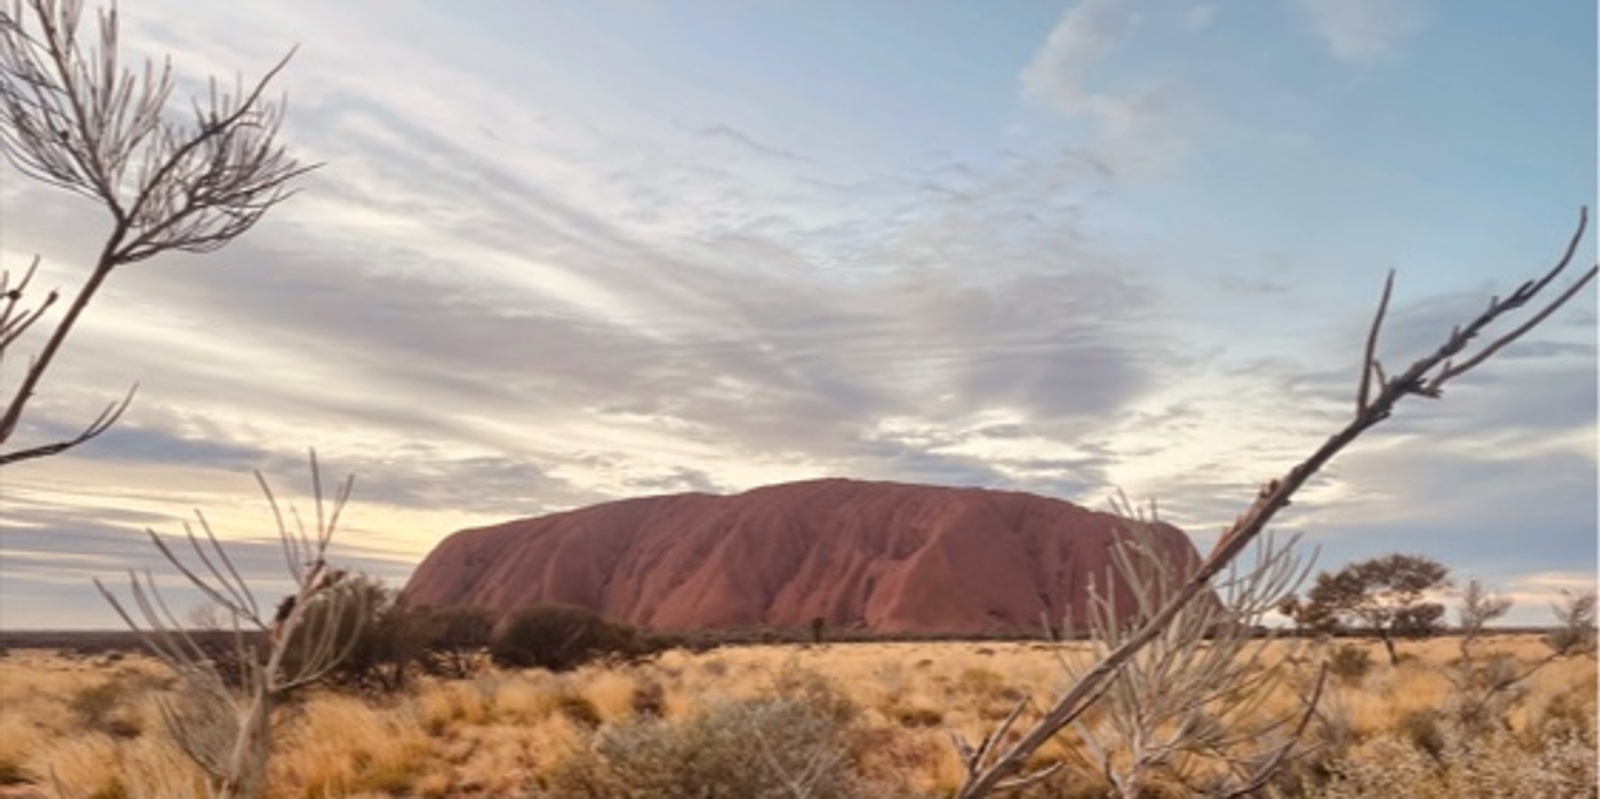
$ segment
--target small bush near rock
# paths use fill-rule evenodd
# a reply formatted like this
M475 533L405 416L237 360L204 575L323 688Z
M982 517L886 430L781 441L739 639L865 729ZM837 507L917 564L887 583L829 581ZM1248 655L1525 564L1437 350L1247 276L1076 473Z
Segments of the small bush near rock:
M514 668L543 668L553 671L567 671L597 659L614 658L632 659L655 650L649 640L640 638L632 627L610 621L586 609L560 605L535 605L517 612L504 621L490 643L490 655L498 666Z

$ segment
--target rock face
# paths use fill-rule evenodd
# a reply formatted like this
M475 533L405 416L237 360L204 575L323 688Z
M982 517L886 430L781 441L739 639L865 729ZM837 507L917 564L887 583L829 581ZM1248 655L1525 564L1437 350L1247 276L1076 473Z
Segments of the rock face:
M412 606L478 606L504 613L535 603L576 604L640 627L662 630L806 626L818 616L830 627L904 634L966 634L1040 630L1045 618L1084 629L1089 584L1107 585L1110 545L1122 534L1119 519L1065 502L1022 493L833 479L769 486L730 496L687 494L625 500L490 527L462 530L443 540L421 563L402 595ZM1182 572L1199 560L1191 541L1177 529L1164 525L1155 529L1156 544Z

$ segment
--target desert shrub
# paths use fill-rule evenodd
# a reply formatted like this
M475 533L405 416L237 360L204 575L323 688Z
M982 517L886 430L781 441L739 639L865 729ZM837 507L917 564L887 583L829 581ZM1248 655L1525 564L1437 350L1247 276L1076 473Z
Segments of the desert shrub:
M1419 709L1406 712L1397 719L1396 728L1397 734L1414 748L1440 761L1444 756L1446 744L1444 732L1438 712L1426 709Z
M913 728L929 728L936 727L943 723L944 714L940 709L909 705L897 705L890 708L889 714L894 721L902 727Z
M0 786L11 785L29 782L29 777L22 764L8 757L0 757Z
M1000 693L1009 689L1006 678L1000 673L991 668L979 667L968 667L959 674L956 681L956 688L978 697L986 697Z
M94 684L78 690L69 701L69 707L80 725L88 729L103 731L113 711L121 700L120 687L113 680Z
M795 702L810 708L823 717L842 727L855 721L860 715L860 707L830 679L822 674L801 667L795 662L789 661L779 670L773 680L770 693L774 697Z
M466 678L476 669L476 654L487 649L491 642L494 624L494 614L486 608L474 607L453 607L440 609L421 609L412 612L419 617L424 646L430 657L423 664L431 673L457 678Z
M143 688L150 687L147 682L137 677L123 674L82 688L74 693L68 702L68 707L81 727L87 730L104 733L115 738L135 738L143 732L131 705L131 698Z
M398 603L398 593L369 578L358 578L348 590L361 594L360 601L339 604L340 619L332 622L355 637L349 653L329 675L330 681L341 686L393 693L406 689L411 672L418 669L432 674L456 678L468 677L475 668L475 657L489 645L494 621L493 613L483 608L417 608ZM317 617L319 623L329 623L328 619Z
M392 665L402 657L394 650L404 637L392 630L389 616L394 607L395 592L385 587L379 579L362 575L352 575L309 603L303 611L303 620L283 646L282 663L287 670L296 671L303 669L305 665L327 656L322 650L327 640L342 641L341 656L324 674L322 680L337 686L397 689L398 675ZM294 609L294 597L286 597L279 604L279 615ZM264 649L243 652L247 660L259 658L265 653ZM228 653L227 658L237 659L239 653ZM268 642L257 640L258 648Z
M553 701L555 711L569 720L583 727L596 728L600 726L603 720L600 711L593 701L582 695L571 691L561 691L555 697Z
M666 705L666 689L658 680L646 679L634 686L630 699L630 708L635 716L643 718L658 718L665 715Z
M1330 764L1330 777L1320 785L1306 787L1305 795L1337 799L1374 799L1399 795L1424 799L1490 799L1494 797L1540 797L1550 799L1575 799L1594 796L1597 777L1594 743L1564 730L1553 730L1542 738L1542 746L1531 750L1519 744L1512 734L1500 731L1467 738L1451 725L1440 725L1440 752L1436 756L1400 738L1385 734Z
M1563 692L1555 694L1543 707L1539 713L1539 722L1535 728L1539 730L1564 729L1592 739L1596 733L1596 717L1595 696L1592 692L1584 694Z
M89 795L89 799L130 799L130 792L120 777L113 777L112 779Z
M514 613L490 642L490 653L495 663L504 667L519 668L537 667L555 671L566 671L600 658L613 657L631 658L645 652L648 648L631 627L612 622L591 611L576 607L553 605L535 605Z
M1372 670L1372 658L1370 652L1359 646L1348 644L1342 644L1333 651L1328 660L1328 670L1331 675L1350 685L1359 685Z
M680 721L640 720L600 729L592 748L567 758L552 771L548 786L554 796L609 797L695 797L699 799L755 799L759 797L807 796L817 799L859 796L858 782L838 722L792 699L764 698L713 704L696 717Z

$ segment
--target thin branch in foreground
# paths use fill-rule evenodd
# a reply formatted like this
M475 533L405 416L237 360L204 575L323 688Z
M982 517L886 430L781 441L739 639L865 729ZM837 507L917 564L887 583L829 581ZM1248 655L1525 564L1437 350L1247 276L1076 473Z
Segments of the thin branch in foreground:
M118 15L114 6L99 15L97 38L79 32L83 3L78 0L18 0L0 6L0 147L7 161L26 177L93 200L110 215L111 226L85 279L28 364L0 411L0 449L17 433L23 414L72 330L113 270L169 251L210 252L250 230L269 210L292 195L291 182L318 165L301 165L278 140L284 103L265 100L266 89L293 56L293 50L248 89L240 78L233 93L221 92L213 79L208 101L194 100L192 120L166 114L174 84L169 59L158 69L147 60L141 74L120 63ZM18 313L17 305L38 264L37 257L17 286L0 276L0 360L59 298L53 290L38 307ZM0 453L0 466L62 453L97 437L119 420L132 398L131 390L121 403L110 402L98 418L73 438Z
M283 512L269 487L264 490L286 548L291 538L299 542L313 565L290 570L297 587L270 618L263 614L246 577L237 569L213 527L198 512L199 526L184 525L189 549L201 565L191 565L161 535L147 531L159 554L195 589L229 618L231 654L225 656L200 644L169 608L152 573L128 573L131 607L97 578L94 584L126 625L138 634L145 645L178 674L180 689L176 699L161 702L161 713L181 750L207 773L213 796L230 798L258 796L271 750L271 721L275 709L289 692L320 679L347 657L359 638L360 620L366 616L365 597L341 569L329 568L325 558L353 481L346 479L331 509L325 509L319 471L312 453L317 530L291 529L282 524Z
M1449 361L1466 349L1473 339L1505 315L1535 299L1573 259L1587 222L1587 209L1583 210L1576 233L1559 262L1539 279L1523 284L1507 301L1493 300L1484 312L1464 326L1456 329L1437 350L1419 359L1400 374L1383 382L1376 394L1358 408L1353 418L1303 461L1264 485L1248 509L1232 523L1197 571L1147 623L1110 652L1057 699L1040 720L1017 741L976 772L957 790L957 799L972 799L990 794L1021 769L1026 759L1084 712L1105 683L1113 677L1127 661L1166 631L1180 611L1204 592L1212 580L1250 544L1301 487L1339 453L1369 429L1387 419L1400 401L1411 395L1438 397L1444 384L1474 368L1560 308L1593 280L1600 266L1592 266L1569 287L1534 313L1531 323L1524 323L1457 368ZM1377 369L1375 356L1362 365L1361 382ZM1381 333L1382 315L1377 316L1372 336Z

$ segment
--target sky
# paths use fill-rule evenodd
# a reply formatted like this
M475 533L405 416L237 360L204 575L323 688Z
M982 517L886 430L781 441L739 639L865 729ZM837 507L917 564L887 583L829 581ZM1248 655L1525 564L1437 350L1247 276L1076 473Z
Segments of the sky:
M1552 265L1596 191L1596 10L1593 4L1423 0L872 2L366 0L205 3L129 0L120 7L125 58L171 56L181 95L204 90L206 76L257 78L298 45L275 87L288 97L283 143L315 170L255 228L215 254L168 254L114 273L46 377L14 444L70 435L136 382L139 394L116 428L70 454L8 466L0 477L0 629L118 627L92 582L147 568L170 576L143 531L179 535L200 509L265 595L284 587L281 556L252 469L308 510L307 450L315 447L327 477L357 475L334 557L396 585L450 531L632 496L690 491L735 492L769 483L830 476L1025 490L1105 510L1117 489L1158 506L1205 551L1266 480L1287 471L1350 418L1365 329L1389 269L1399 275L1380 357L1393 371L1439 346L1451 327ZM1395 552L1426 555L1517 600L1509 622L1543 624L1561 591L1594 587L1597 561L1596 293L1592 285L1543 327L1433 400L1410 399L1318 476L1273 528L1326 569ZM25 178L7 163L0 179L0 260L14 272L41 256L40 283L75 291L110 225L101 207ZM13 355L0 376L8 398L26 359ZM1592 234L1580 247L1577 269L1596 261Z

